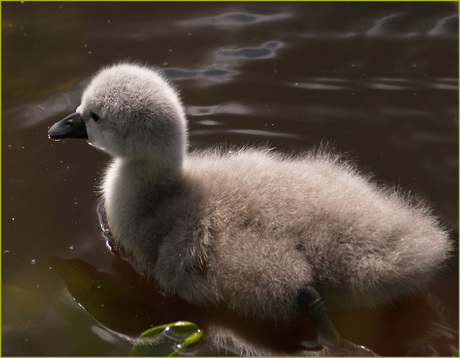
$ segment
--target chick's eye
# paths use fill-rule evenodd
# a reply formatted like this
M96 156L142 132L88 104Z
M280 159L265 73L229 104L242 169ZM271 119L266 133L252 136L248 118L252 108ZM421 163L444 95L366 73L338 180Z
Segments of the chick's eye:
M90 114L91 118L95 121L98 121L99 120L99 116L95 113L94 112L90 112Z

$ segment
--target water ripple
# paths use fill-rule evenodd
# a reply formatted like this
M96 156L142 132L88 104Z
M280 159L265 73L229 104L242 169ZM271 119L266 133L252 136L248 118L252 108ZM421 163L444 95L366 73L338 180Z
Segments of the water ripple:
M426 33L430 36L438 36L449 35L450 31L449 32L449 27L453 27L458 28L458 17L457 13L452 15L448 16L441 19L437 22L436 26Z
M54 94L47 97L38 99L27 104L22 104L18 106L7 109L2 113L2 119L8 121L9 118L15 118L15 124L20 128L24 128L34 126L36 124L67 112L69 108L76 108L75 104L79 103L80 89L77 89L73 91Z
M284 85L300 89L319 91L354 91L365 90L398 91L412 90L417 91L427 90L458 91L458 78L436 77L420 81L391 77L370 77L357 82L355 78L338 78L312 77L302 81L281 83L280 87ZM55 93L18 106L5 109L2 114L3 121L8 121L8 118L15 118L16 127L26 128L66 112L79 103L82 84L78 84L74 89L57 94ZM221 83L229 80L239 72L222 69L217 67L203 70L191 70L176 68L171 68L163 70L166 76L174 80L197 79L205 79L211 82ZM254 112L254 106L250 107L239 103L227 102L221 104L206 106L187 106L187 113L192 116L204 116L224 113L242 115Z
M270 15L261 15L248 13L236 12L227 12L219 15L206 17L200 17L176 22L177 25L182 26L192 26L197 27L208 26L227 27L246 26L268 22L272 22L286 19L292 17L292 15L287 13L282 13Z
M243 105L237 103L233 103L227 102L229 103L225 103L209 106L187 106L187 114L191 116L206 116L210 115L227 113L228 114L236 114L241 115L250 113L250 109Z
M270 137L274 137L293 138L298 137L298 136L291 133L287 133L268 131L264 130L244 129L234 129L232 130L228 130L225 132L234 133L235 133L243 135L255 136Z
M298 82L290 83L289 85L294 87L307 89L314 90L345 90L350 88L350 82L342 79L326 78L309 78L308 81L302 82Z
M291 87L301 88L311 90L355 90L366 89L390 91L421 90L431 89L442 90L457 91L458 87L458 80L455 78L439 78L426 79L422 81L417 81L409 79L405 79L396 77L374 77L364 78L358 81L354 78L322 78L317 77L313 78L309 78L303 81L290 82L287 85Z
M177 80L181 80L195 78L204 78L216 82L224 82L229 81L231 77L239 73L238 71L234 70L230 70L221 66L214 65L207 69L200 70L196 70L176 68L167 68L162 71L168 78Z
M435 25L428 23L423 26L413 26L413 28L407 28L413 20L411 14L407 13L395 13L393 14L388 14L372 20L370 24L364 23L359 27L355 22L352 29L341 28L337 31L333 31L327 30L310 32L308 31L301 34L302 37L314 39L346 39L365 38L398 39L427 38L425 37L437 37L445 39L458 39L458 14L453 14L443 17L438 20L434 19Z
M217 55L221 57L243 59L263 59L275 57L276 51L284 45L278 41L271 41L265 43L258 47L253 47L234 49L221 49L217 50Z
M388 27L388 22L392 19L400 17L404 14L401 13L397 13L399 14L393 14L385 16L377 20L372 28L367 31L366 30L366 35L371 36L377 36L382 35L387 33Z

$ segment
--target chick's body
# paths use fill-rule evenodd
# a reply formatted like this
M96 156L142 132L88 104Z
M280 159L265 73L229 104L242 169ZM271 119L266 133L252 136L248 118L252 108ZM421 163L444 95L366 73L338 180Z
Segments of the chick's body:
M197 303L224 302L234 310L267 319L290 320L299 316L296 298L298 291L306 285L316 286L330 311L353 307L374 305L409 293L427 281L446 257L448 246L445 236L425 208L412 206L393 191L380 189L358 174L350 165L327 153L309 154L296 158L287 158L264 151L245 149L228 154L219 151L190 154L176 181L158 186L141 186L133 203L123 203L127 196L122 194L115 207L127 208L137 206L133 217L127 216L126 209L112 221L124 224L124 231L114 231L115 238L119 237L120 243L160 285L170 292ZM113 218L109 206L107 218ZM123 175L119 172L118 178L123 181ZM122 186L132 186L132 181ZM111 188L105 188L106 196Z
M299 293L306 287L314 287L321 295L329 311L358 306L368 306L402 296L415 290L428 281L441 266L449 253L450 243L437 221L423 205L414 204L394 190L379 188L345 161L325 150L296 157L284 157L264 149L215 150L187 153L187 127L184 111L176 92L162 76L150 68L129 64L120 64L102 70L93 79L85 91L76 113L55 124L49 131L50 138L80 137L114 157L105 175L102 185L103 198L112 235L125 252L132 257L147 274L153 276L166 291L198 304L222 303L241 313L279 321L291 320L306 312L306 307L299 307ZM320 325L328 319L321 313Z

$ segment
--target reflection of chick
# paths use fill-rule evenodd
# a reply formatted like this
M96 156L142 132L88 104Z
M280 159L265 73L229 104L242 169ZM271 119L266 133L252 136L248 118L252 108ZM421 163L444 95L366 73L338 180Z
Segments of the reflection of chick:
M358 306L368 306L407 294L425 283L447 257L450 246L446 235L426 208L412 203L393 191L379 188L357 173L351 165L329 153L311 153L296 157L285 157L266 150L252 149L235 150L230 154L215 150L186 154L187 132L184 111L176 93L164 78L154 70L129 64L121 64L100 71L85 90L78 111L54 125L49 132L50 138L79 137L115 157L106 173L102 187L110 230L118 245L167 291L195 303L223 303L236 311L266 319L286 321L307 313L313 320L324 343L339 340L327 318L319 293L329 311Z

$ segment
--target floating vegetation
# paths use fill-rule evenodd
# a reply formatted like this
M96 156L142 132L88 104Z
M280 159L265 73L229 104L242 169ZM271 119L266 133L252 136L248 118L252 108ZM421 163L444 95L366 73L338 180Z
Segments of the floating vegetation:
M131 351L131 356L175 356L190 355L190 351L186 354L187 347L200 341L203 335L203 331L193 323L185 321L179 321L179 322L167 324L151 328L141 334L137 342L133 347Z

